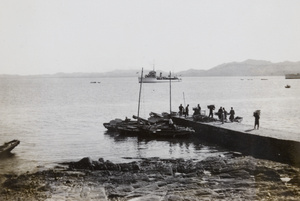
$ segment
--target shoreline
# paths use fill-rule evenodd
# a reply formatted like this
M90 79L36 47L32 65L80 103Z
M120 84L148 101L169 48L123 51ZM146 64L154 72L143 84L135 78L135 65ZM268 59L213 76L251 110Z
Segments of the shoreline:
M113 163L102 158L96 161L91 160L89 157L84 158L77 162L69 162L61 164L51 169L17 175L15 174L0 174L0 200L104 200L200 200L261 200L265 199L274 200L297 200L300 195L300 169L287 164L254 158L250 156L244 156L237 152L231 152L225 155L222 154L217 157L210 157L201 161L178 159L144 158L136 159L132 162L126 163ZM131 160L134 158L127 158Z

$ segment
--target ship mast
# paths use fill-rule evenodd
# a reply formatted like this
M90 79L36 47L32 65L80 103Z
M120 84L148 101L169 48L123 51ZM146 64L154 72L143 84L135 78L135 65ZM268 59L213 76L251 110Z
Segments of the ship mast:
M142 67L141 76L140 85L139 96L138 107L138 111L137 116L139 120L140 106L141 93L143 78L143 69Z
M155 71L155 60L153 60L153 71Z

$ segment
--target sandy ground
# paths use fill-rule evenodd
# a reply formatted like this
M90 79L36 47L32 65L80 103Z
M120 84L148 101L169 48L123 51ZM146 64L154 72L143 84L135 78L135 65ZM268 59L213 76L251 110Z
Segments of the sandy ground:
M116 164L101 158L97 161L93 161L89 158L84 158L77 162L73 162L62 164L52 169L19 175L8 174L4 175L0 174L0 200L116 200L120 201L124 200L137 201L149 200L153 201L160 200L172 201L207 200L300 200L300 169L289 165L265 160L258 159L233 152L225 155L206 159L202 161L175 159L145 158L137 159L133 162Z

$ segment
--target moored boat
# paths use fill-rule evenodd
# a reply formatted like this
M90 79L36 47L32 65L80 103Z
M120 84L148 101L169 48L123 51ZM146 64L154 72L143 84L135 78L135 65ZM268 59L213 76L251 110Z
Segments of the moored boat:
M180 137L187 136L195 132L194 130L188 127L184 127L176 125L170 125L166 123L164 124L158 124L152 125L145 127L142 128L144 132L147 136L162 137Z
M141 128L144 124L139 121L131 121L120 125L117 127L117 131L122 135L139 135L140 131L141 133Z
M144 122L144 125L140 127L140 131L139 135L149 137L147 136L160 137L177 137L186 136L191 134L196 131L188 127L184 127L173 124L172 116L167 113L158 114L151 111L150 116L147 120L140 118L139 119L139 120ZM133 118L137 118L134 115Z
M153 70L148 73L148 74L143 77L138 77L139 84L140 83L154 83L171 82L169 81L177 82L181 82L182 80L182 79L176 76L162 76L162 74L161 72L159 76L156 75L156 71Z
M285 75L285 79L300 79L300 73L296 73L298 74L287 74Z
M119 118L112 120L108 123L103 123L103 126L109 131L117 131L117 126L121 124L127 120L127 117L125 120L117 119Z
M0 156L6 155L10 153L10 151L14 149L15 147L19 145L20 141L18 140L13 140L5 143L1 146L0 147Z

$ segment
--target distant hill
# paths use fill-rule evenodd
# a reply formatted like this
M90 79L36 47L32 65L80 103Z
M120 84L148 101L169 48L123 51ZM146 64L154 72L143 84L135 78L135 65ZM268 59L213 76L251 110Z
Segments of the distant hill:
M286 74L293 73L300 73L300 62L291 62L287 61L278 63L273 63L268 61L256 60L247 60L243 62L234 62L222 64L208 70L197 70L191 69L187 71L177 72L183 76L282 76Z
M210 76L284 76L285 74L296 73L300 73L300 62L294 62L284 61L286 62L273 63L269 61L257 60L247 60L242 62L237 62L225 63L212 68L208 70L204 70L190 69L189 70L172 73L178 76L187 77ZM38 75L26 76L29 77L80 77L84 78L87 77L91 78L100 77L136 77L140 75L141 71L140 69L132 70L116 70L108 72L102 73L79 73L59 73L48 75ZM16 75L0 75L0 78L7 77L21 77ZM165 77L169 73L160 70L156 70L158 76L161 71ZM152 70L144 70L144 74L148 73L148 72Z

